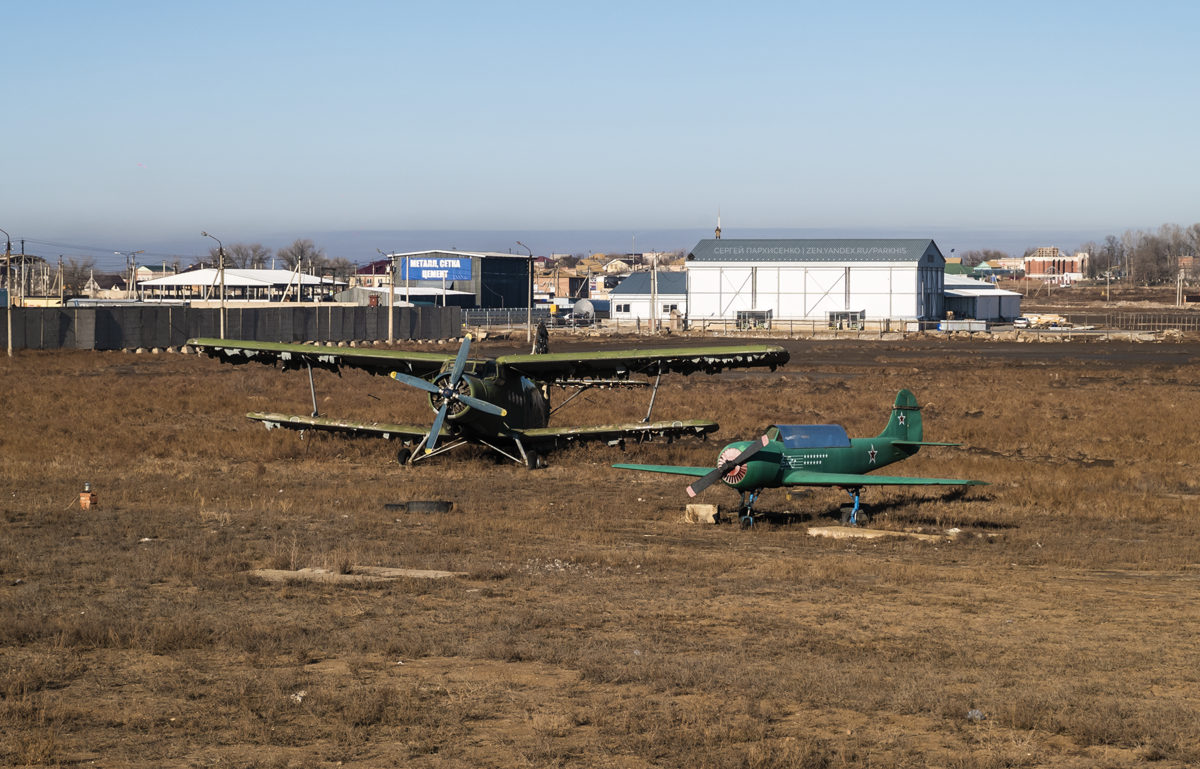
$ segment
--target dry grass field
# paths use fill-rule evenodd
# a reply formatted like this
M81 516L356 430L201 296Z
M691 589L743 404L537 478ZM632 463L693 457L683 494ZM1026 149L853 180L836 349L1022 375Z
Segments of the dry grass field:
M27 351L0 361L0 758L5 765L133 767L519 766L688 767L1181 767L1200 763L1200 607L1200 483L1197 446L1200 343L1170 345L845 344L789 342L793 361L777 374L672 377L659 394L657 417L715 417L723 428L711 442L580 448L550 456L550 468L533 473L469 451L406 470L392 464L393 443L265 431L241 415L254 409L309 413L307 379L260 366L229 367L199 356ZM686 479L613 471L618 461L710 464L726 440L756 436L768 423L840 422L855 436L877 434L900 387L912 388L923 406L927 440L963 442L962 448L929 450L888 472L982 479L993 484L965 491L886 491L868 495L875 528L958 534L953 540L830 540L807 535L809 524L828 525L846 497L832 491L764 494L762 509L792 514L751 530L683 523ZM322 412L427 424L432 416L419 396L389 380L349 372L342 378L317 373ZM317 567L352 576L374 566L466 572L458 578L268 582L249 571ZM641 419L644 395L601 391L556 415L562 425ZM451 514L396 513L385 502L453 500ZM99 496L99 510L81 511L76 500L86 480ZM730 505L734 493L715 487L703 499Z

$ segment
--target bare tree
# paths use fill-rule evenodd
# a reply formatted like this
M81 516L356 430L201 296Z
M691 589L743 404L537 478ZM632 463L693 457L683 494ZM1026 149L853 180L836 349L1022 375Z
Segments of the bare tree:
M963 265L973 267L978 265L983 262L1011 258L1009 254L1000 250L990 249L976 249L963 252L961 256Z
M357 268L355 264L343 257L337 257L326 261L324 268L324 274L331 274L335 280L339 280L348 282L350 277L354 274Z
M302 270L313 269L319 271L325 268L327 259L324 249L316 247L311 239L296 239L291 245L277 250L277 256L290 268L294 269L299 263Z
M90 256L77 258L69 256L63 267L63 280L65 293L76 294L82 294L96 264L95 258Z
M272 249L265 247L260 243L245 244L238 242L226 248L226 254L231 257L234 266L239 268L260 269L265 267L267 262L271 257Z

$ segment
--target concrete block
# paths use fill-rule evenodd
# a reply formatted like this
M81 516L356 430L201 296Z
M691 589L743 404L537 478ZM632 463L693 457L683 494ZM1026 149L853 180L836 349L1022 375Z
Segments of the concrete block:
M719 511L717 505L707 504L690 504L686 506L685 515L685 522L690 523L697 523L716 524L719 520Z
M868 529L857 527L827 526L823 527L811 527L807 530L810 536L820 536L841 539L855 538L862 539L877 539L887 537L901 537L923 541L940 541L945 538L937 535L908 532Z

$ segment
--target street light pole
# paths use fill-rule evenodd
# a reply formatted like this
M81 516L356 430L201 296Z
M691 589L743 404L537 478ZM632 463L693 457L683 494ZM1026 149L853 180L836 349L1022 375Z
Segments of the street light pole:
M533 279L533 258L531 249L519 241L516 243L524 248L529 252L528 273L528 296L527 319L527 343L532 343L532 311Z
M219 271L220 279L220 338L225 339L225 256L223 250L223 244L217 237L209 235L207 232L202 231L201 235L205 237L210 237L218 242L220 263Z
M4 230L0 230L5 235L6 243L6 250L5 254L6 260L5 280L6 296L7 318L7 353L9 358L13 357L12 316L11 264L11 239L8 233Z

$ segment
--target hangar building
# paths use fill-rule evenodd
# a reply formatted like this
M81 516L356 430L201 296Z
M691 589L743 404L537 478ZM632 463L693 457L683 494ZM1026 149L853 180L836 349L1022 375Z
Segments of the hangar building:
M936 320L945 317L944 257L932 239L708 239L700 241L687 256L689 318L694 322L706 319L781 318L834 322L874 319Z
M389 254L395 260L396 286L429 289L445 289L474 295L472 306L482 308L522 308L528 306L529 282L529 257L522 255L492 252L471 252L452 250L431 250L427 251ZM388 259L383 259L359 269L357 277L360 285L377 287L385 285Z

